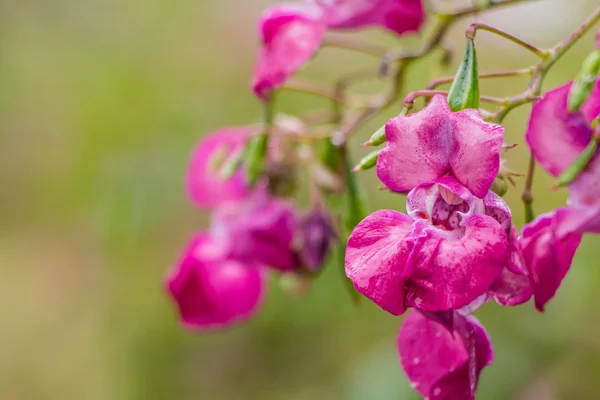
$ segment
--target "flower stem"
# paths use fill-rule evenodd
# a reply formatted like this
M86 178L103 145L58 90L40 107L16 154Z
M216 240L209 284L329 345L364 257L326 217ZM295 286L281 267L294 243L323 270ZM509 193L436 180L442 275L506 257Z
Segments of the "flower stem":
M533 197L531 192L534 178L535 166L535 160L532 152L530 155L529 165L525 183L521 198L524 204L525 210L525 222L528 223L532 222L536 218L533 209Z
M527 68L505 71L491 72L483 73L479 74L479 79L498 78L509 77L513 77L525 75L532 75L535 69L531 68ZM455 77L453 76L447 76L449 77L444 77L433 80L424 88L427 90L432 90L444 84L452 83Z
M361 108L364 104L364 100L357 96L345 93L342 95L334 88L329 87L310 81L295 78L289 80L280 90L294 91L326 98L337 102L344 103L352 107Z
M332 47L355 51L365 54L380 58L389 50L384 47L370 43L361 41L350 37L340 35L330 34L325 37L321 47Z
M499 29L485 24L477 23L473 23L467 29L465 33L467 38L474 39L476 35L477 30L483 30L495 34L508 40L528 50L542 59L547 59L550 55L548 51L540 49L510 34Z

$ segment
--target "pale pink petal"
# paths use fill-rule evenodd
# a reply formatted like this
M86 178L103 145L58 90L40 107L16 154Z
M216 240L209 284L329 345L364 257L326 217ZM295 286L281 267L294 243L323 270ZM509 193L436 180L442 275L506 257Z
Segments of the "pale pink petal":
M500 162L500 152L503 142L504 130L502 126L485 122L476 110L468 109L452 114L455 145L450 156L450 163L454 176L468 188L477 198L483 198L487 193L499 170Z
M380 180L390 189L400 192L407 192L421 183L440 177L450 171L449 159L454 146L453 131L453 125L449 116L450 110L446 100L443 96L435 96L427 107L417 113L390 119L385 128L387 142L379 157L377 164L377 174Z
M286 4L272 7L264 12L259 24L259 32L262 42L252 81L252 87L255 93L262 99L266 99L272 90L283 85L288 78L296 73L307 61L311 59L321 45L326 28L321 8L308 4Z
M332 28L345 29L360 28L372 26L377 26L384 27L400 35L406 33L418 31L424 21L425 17L424 8L421 0L311 0L312 2L320 5L326 10L327 16L328 26Z
M295 210L288 202L272 198L263 192L258 192L243 203L225 205L216 210L212 217L211 232L216 240L225 250L228 256L241 262L251 262L285 271L299 267L300 260L293 245L297 227L297 218Z
M508 246L507 234L497 222L486 215L473 215L467 219L461 234L460 230L449 231L433 228L425 228L417 239L410 260L412 272L409 280L406 284L407 290L406 305L433 311L456 309L467 305L488 291L493 282L497 279L506 263Z
M539 311L543 311L546 303L553 298L561 282L570 268L572 260L581 240L581 234L571 232L572 224L570 219L576 210L561 208L549 213L541 215L535 220L524 227L521 236L521 245L525 262L529 271L536 307Z
M248 127L231 127L219 130L204 136L196 146L192 154L190 165L187 171L186 184L188 195L195 205L203 209L213 208L225 202L243 200L250 192L244 176L244 171L240 171L227 181L220 176L219 161L223 162L227 156L242 150L245 142L249 135Z
M572 84L570 83L546 93L543 100L539 101L533 106L526 135L526 140L536 159L546 171L555 176L560 175L563 170L573 162L590 141L592 132L589 124L591 120L590 115L596 111L600 111L600 89L597 84L592 96L588 100L588 104L584 104L583 111L572 113L568 111L567 106L568 95Z
M412 220L407 216L397 211L381 210L370 215L355 227L348 241L345 257L345 266L346 274L358 291L370 299L385 310L395 315L400 315L405 311L404 302L404 267L411 250L413 241L410 236L412 231Z
M413 388L426 398L433 400L465 400L474 399L475 392L479 375L484 367L493 363L494 355L488 335L475 318L467 317L454 313L454 319L455 331L449 330L446 325L424 316L418 310L413 310L406 317L400 330L397 340L397 348L400 356L401 364Z
M255 265L249 264L244 264L226 258L221 250L210 238L207 234L200 234L191 240L180 261L169 273L165 281L166 289L177 304L181 320L187 328L203 331L207 330L222 329L246 320L254 314L259 306L266 283L263 271Z

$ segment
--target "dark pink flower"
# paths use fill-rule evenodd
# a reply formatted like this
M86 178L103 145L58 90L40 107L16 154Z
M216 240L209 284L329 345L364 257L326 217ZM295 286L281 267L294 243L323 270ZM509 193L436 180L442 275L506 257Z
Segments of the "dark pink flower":
M506 265L508 254L508 241L507 232L510 226L510 212L501 199L491 196L485 200L477 199L453 177L448 176L421 184L409 193L407 199L408 216L397 211L383 210L373 213L356 226L348 241L345 260L346 272L358 291L392 314L398 315L403 313L407 307L415 307L430 311L452 310L466 306L487 293Z
M573 232L572 218L577 217L578 210L567 207L558 209L550 213L541 215L534 221L524 226L520 240L525 263L529 271L536 308L540 311L544 310L544 305L553 298L561 282L570 268L572 260L581 240L581 234Z
M242 170L226 181L220 175L219 164L234 153L242 150L244 144L250 133L247 127L230 127L221 129L204 136L196 146L192 154L191 161L187 172L186 183L187 192L194 204L203 209L211 209L225 202L242 200L248 196L250 192Z
M331 217L320 205L315 205L308 213L300 218L298 225L298 236L297 240L299 257L302 263L302 267L311 272L316 272L322 268L331 249L334 240L337 236Z
M467 400L474 399L479 376L483 368L493 363L494 355L490 340L485 330L474 317L461 315L455 312L453 319L453 330L449 330L447 325L425 316L417 310L413 310L407 315L399 332L397 340L397 348L400 356L401 364L413 388L428 400Z
M382 150L377 163L377 175L386 186L394 191L407 192L422 182L444 176L450 172L477 197L482 198L486 195L499 170L500 162L500 152L503 141L504 129L499 125L486 123L476 110L469 109L454 113L450 111L447 101L443 96L439 95L434 97L428 106L420 112L391 119L386 125L386 147Z
M225 204L217 209L213 215L211 227L211 233L215 240L231 258L244 262L250 262L275 268L283 271L295 269L299 266L299 261L297 251L294 247L294 240L297 229L297 216L295 210L288 202L273 198L264 192L259 191L241 203Z
M327 20L329 28L338 28L342 29L355 28L361 28L369 26L382 26L400 35L405 33L418 31L424 21L425 17L424 8L421 0L308 0L319 5L324 9L327 15Z
M177 304L182 322L188 328L202 331L207 330L222 329L244 321L251 317L256 311L261 301L266 283L262 269L252 263L243 263L227 258L219 247L206 233L200 233L190 241L179 262L168 274L165 284L168 292Z
M272 89L280 86L312 57L320 47L327 26L323 12L318 6L307 4L286 4L272 7L266 10L259 21L259 34L261 38L261 48L251 84L254 92L264 100Z

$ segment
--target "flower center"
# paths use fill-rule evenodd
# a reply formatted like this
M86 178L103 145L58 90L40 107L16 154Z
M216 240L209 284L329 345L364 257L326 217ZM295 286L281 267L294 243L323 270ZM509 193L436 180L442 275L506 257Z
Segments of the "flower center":
M437 199L433 207L431 220L433 225L444 228L448 230L453 230L458 228L461 221L461 217L460 213L467 213L469 209L469 205L453 193L442 187L439 188L440 195Z

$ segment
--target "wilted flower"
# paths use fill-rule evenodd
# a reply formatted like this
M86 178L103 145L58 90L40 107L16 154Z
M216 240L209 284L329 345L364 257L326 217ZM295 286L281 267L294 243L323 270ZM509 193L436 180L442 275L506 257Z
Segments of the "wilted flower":
M261 38L261 47L251 84L254 92L263 100L267 98L270 91L280 86L314 56L320 47L327 29L352 29L378 25L400 34L417 31L424 21L422 0L308 0L303 3L277 5L266 10L259 21L259 34Z
M453 316L453 329L449 330L445 324L428 317L416 310L412 310L406 317L399 332L397 340L397 348L400 356L401 364L413 388L428 400L465 400L474 399L479 376L483 368L493 363L494 355L490 340L485 330L473 316L464 316L455 312Z
M561 282L570 268L572 260L581 240L581 234L573 232L572 219L574 214L578 214L578 210L566 207L541 215L534 221L524 226L520 240L523 253L524 260L530 274L536 308L540 311L544 311L544 305L553 298Z
M510 211L501 198L491 192L482 200L473 196L470 191L451 175L421 184L409 193L407 199L407 215L391 210L380 210L366 217L353 231L347 245L345 262L347 275L353 282L357 290L387 311L396 315L402 314L407 307L415 307L430 311L458 309L466 306L489 292L492 285L499 277L507 263L509 243L507 235L511 225Z
M330 251L333 242L337 235L330 215L317 203L307 214L300 218L298 229L297 244L299 254L302 265L306 270L313 272L318 271L323 265Z
M226 202L242 200L248 196L250 191L244 177L243 171L239 171L229 179L223 179L220 174L219 166L227 157L242 150L244 144L250 133L247 127L229 127L218 130L203 137L193 151L186 179L186 186L189 197L196 206L203 209L212 209Z
M209 330L225 328L233 324L245 321L255 313L260 303L266 284L264 277L264 271L258 266L249 262L244 263L228 258L221 249L207 233L201 233L191 240L176 266L168 274L165 284L167 290L177 304L181 320L186 327L196 330Z
M484 122L477 110L469 109L454 113L450 109L446 100L443 96L437 94L426 108L417 113L393 118L387 123L385 128L387 141L386 146L382 151L377 162L377 176L389 189L400 192L407 192L423 182L443 176L450 172L478 198L483 198L487 193L499 170L500 162L500 151L502 147L504 130L501 126Z
M294 239L297 227L297 217L294 208L286 201L274 198L263 191L258 191L244 202L225 204L218 208L213 215L211 226L211 233L214 239L228 256L239 261L256 263L284 271L294 269L299 266L299 260L294 245Z

